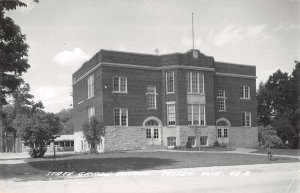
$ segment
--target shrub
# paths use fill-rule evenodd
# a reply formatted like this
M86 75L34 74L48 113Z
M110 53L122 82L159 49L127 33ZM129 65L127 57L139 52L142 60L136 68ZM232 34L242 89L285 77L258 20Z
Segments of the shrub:
M269 126L268 128L264 130L260 130L259 133L259 138L260 144L261 144L266 147L269 146L272 148L282 148L283 146L283 144L281 140L277 135L277 132L271 128Z
M215 141L214 143L214 147L220 147L220 145L218 141Z
M29 151L29 153L32 159L33 158L43 157L47 150L47 148L45 147L40 147L38 148L31 148Z

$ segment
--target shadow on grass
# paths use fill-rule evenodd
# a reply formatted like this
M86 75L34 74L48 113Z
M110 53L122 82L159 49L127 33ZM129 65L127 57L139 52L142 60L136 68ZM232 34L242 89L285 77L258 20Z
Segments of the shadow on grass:
M149 169L155 169L162 166L169 166L177 163L175 160L169 159L152 158L132 157L118 157L114 158L103 158L81 159L76 159L52 160L35 161L22 164L14 164L0 165L0 178L15 178L19 181L45 180L49 180L51 178L45 174L49 172L73 172L77 173L84 172L103 172L107 173L109 172L132 171L139 171Z

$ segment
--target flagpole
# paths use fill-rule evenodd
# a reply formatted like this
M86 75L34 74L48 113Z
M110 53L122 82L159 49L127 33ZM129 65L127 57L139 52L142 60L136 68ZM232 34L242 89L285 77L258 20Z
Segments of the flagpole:
M192 14L192 37L193 49L194 51L194 26L193 15L193 11Z

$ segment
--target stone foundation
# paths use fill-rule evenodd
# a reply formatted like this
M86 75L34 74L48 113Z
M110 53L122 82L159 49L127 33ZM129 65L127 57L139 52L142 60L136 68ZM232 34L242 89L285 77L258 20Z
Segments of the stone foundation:
M145 149L149 146L146 145L146 129L141 126L122 127L106 126L106 132L105 139L103 139L103 144L97 149L101 152L102 151L108 152L113 151L125 151ZM163 148L168 148L168 137L176 137L176 146L180 146L185 147L189 137L191 136L195 137L195 141L196 145L194 147L200 147L200 136L208 136L208 146L213 146L215 141L217 140L217 133L216 126L210 125L212 126L185 126L163 127L161 129L160 135L161 143ZM258 134L257 127L246 128L242 127L229 127L229 145L237 147L249 147L253 148L258 146ZM82 132L74 132L74 152L80 152L89 151L88 145L84 138Z
M238 147L242 147L257 148L259 144L258 139L258 132L257 127L230 127L229 130L229 136L230 136L229 140L229 144L232 146Z

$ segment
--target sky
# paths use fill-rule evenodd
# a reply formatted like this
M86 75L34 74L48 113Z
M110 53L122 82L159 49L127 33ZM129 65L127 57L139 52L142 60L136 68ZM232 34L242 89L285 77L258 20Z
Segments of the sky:
M295 66L294 60L300 60L300 0L179 0L42 0L38 3L34 3L30 0L21 0L29 4L26 8L19 8L6 14L8 16L13 18L27 37L26 41L30 46L28 59L31 67L23 77L25 81L31 85L31 92L35 97L35 101L42 101L47 112L58 112L63 109L72 107L72 98L70 94L72 90L72 75L82 64L101 49L155 54L154 50L158 48L160 54L179 52L185 52L192 48L192 11L194 15L195 48L199 50L206 55L213 56L216 61L229 62L256 66L257 76L257 85L262 81L267 81L268 77L279 69L290 74Z

